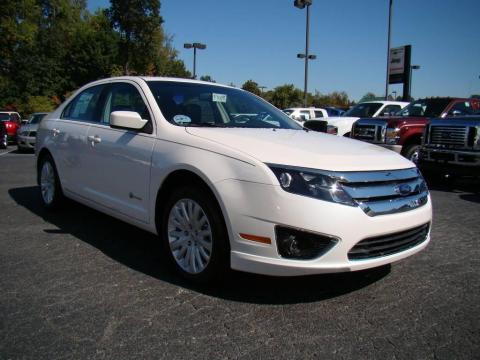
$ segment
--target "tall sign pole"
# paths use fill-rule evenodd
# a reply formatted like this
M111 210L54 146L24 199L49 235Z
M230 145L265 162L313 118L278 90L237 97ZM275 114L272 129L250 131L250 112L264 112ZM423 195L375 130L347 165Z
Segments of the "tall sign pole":
M309 49L309 30L310 8L310 4L307 4L306 9L306 33L305 62L305 69L304 90L304 107L307 107L308 81L308 71Z
M392 6L393 0L389 0L389 12L388 27L388 31L387 52L387 63L386 76L385 95L385 99L386 101L388 97L389 81L389 75L390 57L390 53L391 33L391 28L392 10Z
M312 4L313 0L294 0L294 6L300 9L306 8L306 38L305 53L297 54L297 58L305 59L305 68L304 91L304 106L307 107L308 93L308 61L316 59L316 56L309 54L309 28L310 14L309 9Z

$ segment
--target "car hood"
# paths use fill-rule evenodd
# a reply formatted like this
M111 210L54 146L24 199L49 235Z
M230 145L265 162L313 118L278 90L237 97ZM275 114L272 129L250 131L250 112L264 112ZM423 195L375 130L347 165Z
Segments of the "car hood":
M392 151L375 145L347 138L311 131L279 129L257 129L233 128L229 129L215 128L186 128L187 133L222 145L244 153L262 162L335 171L368 171L401 169L415 167L413 163Z

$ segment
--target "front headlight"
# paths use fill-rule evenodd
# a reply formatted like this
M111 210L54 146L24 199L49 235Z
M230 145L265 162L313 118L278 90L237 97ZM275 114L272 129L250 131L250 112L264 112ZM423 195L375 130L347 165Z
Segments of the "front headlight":
M334 177L331 173L320 171L322 170L296 168L282 165L268 164L270 168L276 176L283 190L296 194L315 198L331 202L339 203L351 206L357 206L357 204L346 192L343 188L338 178Z
M393 145L399 144L398 143L400 137L399 136L400 129L398 128L387 128L386 130L386 134L385 138L386 144Z
M474 130L474 135L475 133L474 140L474 148L476 149L480 149L480 126L476 126Z

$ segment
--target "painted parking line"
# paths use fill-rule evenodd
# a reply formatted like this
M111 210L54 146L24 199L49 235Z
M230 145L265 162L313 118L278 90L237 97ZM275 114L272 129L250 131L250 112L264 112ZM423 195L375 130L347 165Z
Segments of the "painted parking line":
M16 150L17 149L10 149L12 150L8 150L4 152L0 153L0 156L2 156L10 153Z

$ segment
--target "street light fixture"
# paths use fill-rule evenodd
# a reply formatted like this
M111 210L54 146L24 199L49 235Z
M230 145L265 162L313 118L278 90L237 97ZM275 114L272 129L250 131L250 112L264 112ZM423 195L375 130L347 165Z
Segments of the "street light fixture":
M306 108L307 104L308 82L308 61L316 59L316 55L309 55L309 20L310 16L309 9L312 4L313 0L294 0L294 6L300 9L306 8L306 38L305 53L301 54L297 54L297 58L305 59L305 68L304 91L304 105Z
M409 89L409 93L410 97L412 97L411 94L412 80L412 76L413 70L417 70L420 69L420 65L411 65L410 68L410 79L409 84L410 88Z
M199 49L201 50L206 49L206 45L201 43L185 43L184 46L185 49L189 49L193 48L194 49L193 68L193 77L195 80L196 76L196 50Z

